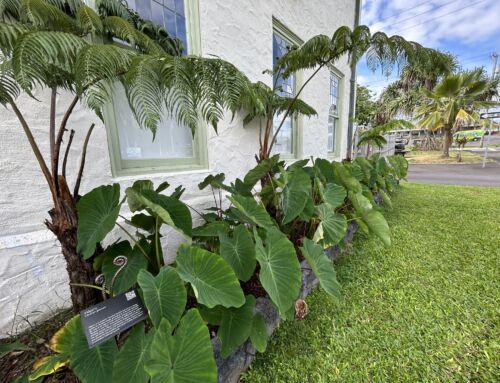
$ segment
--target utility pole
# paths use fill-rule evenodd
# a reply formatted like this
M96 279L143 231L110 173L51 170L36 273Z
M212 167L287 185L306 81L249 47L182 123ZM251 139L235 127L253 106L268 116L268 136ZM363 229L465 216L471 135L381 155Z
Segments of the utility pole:
M492 76L492 80L494 80L496 76L497 67L498 55L496 52L493 52L491 55L491 56L493 60Z

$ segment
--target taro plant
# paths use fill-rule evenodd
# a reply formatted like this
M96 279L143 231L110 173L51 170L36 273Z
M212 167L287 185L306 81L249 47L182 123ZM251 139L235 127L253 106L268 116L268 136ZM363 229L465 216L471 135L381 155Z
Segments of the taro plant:
M80 0L63 1L55 0L0 0L0 104L8 108L16 115L39 165L52 197L53 207L49 212L50 218L44 223L55 235L61 244L71 285L71 296L74 309L77 312L93 303L96 298L92 291L78 286L90 283L94 276L91 263L92 254L86 253L81 257L77 248L76 230L78 222L76 205L80 197L80 186L85 164L85 156L91 133L94 128L92 123L87 133L70 130L69 122L75 108L80 102L101 118L105 104L112 101L114 87L119 83L123 86L133 113L140 125L155 132L165 109L179 121L194 131L198 120L203 119L216 127L226 107L236 112L242 87L247 86L247 80L234 66L220 59L181 56L182 45L162 28L142 18L125 6L126 2L118 0L97 0L93 9ZM47 131L50 143L48 153L43 153L33 133L19 99L22 94L50 104ZM82 160L72 188L67 181L72 176L65 174L71 145L75 135L83 136ZM56 121L57 101L66 98L70 100L60 121ZM41 90L48 90L48 101L44 100L46 93L35 93Z

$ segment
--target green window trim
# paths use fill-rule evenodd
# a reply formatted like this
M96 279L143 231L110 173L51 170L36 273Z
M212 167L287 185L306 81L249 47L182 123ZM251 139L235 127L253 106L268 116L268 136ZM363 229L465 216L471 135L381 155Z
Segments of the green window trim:
M141 175L153 173L167 173L183 171L192 171L208 169L207 130L207 124L200 122L193 141L193 157L183 158L134 159L122 159L120 151L120 143L118 133L118 128L115 116L115 109L110 102L103 110L104 123L106 128L112 175L114 177ZM199 8L199 0L184 0L186 19L186 32L189 50L189 55L202 55L201 42Z
M330 76L335 75L338 79L338 87L337 106L336 113L331 113L329 109L328 114L328 123L330 118L336 119L337 123L336 128L334 134L334 147L332 152L327 147L328 158L336 158L340 157L342 133L342 119L343 115L342 111L344 98L344 74L338 69L334 65L329 65L329 82L330 80ZM329 93L330 91L330 85L329 87ZM328 141L327 144L328 147Z
M292 116L292 153L281 153L280 156L283 160L291 161L299 159L299 155L302 149L301 145L302 141L301 139L302 135L302 117ZM299 46L303 44L303 40L283 23L273 16L272 18L273 28L273 34L277 34L284 39L289 41L294 44ZM296 92L303 82L301 71L294 73L294 89Z

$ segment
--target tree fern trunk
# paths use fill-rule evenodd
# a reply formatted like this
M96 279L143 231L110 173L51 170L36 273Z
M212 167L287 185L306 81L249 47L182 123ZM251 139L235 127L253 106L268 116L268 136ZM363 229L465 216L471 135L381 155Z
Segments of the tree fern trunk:
M71 194L63 177L59 177L59 188L60 192L56 206L50 211L51 221L46 221L46 226L55 234L61 245L61 250L66 262L66 268L68 273L70 285L71 297L74 312L77 313L86 308L98 302L99 296L96 289L72 285L75 284L85 284L90 285L94 284L95 274L91 263L84 260L77 252L77 227L78 219L75 199Z

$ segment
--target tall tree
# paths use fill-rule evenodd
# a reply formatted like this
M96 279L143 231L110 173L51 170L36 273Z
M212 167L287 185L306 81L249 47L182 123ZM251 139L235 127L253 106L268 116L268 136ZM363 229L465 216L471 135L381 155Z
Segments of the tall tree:
M195 131L199 118L208 121L215 127L227 108L235 112L239 106L239 96L250 83L234 66L222 60L181 56L182 44L171 36L162 28L141 18L118 0L96 0L95 11L80 0L63 1L57 0L0 0L0 103L15 113L37 160L52 197L53 207L49 212L50 218L44 223L56 236L61 244L71 285L71 296L74 310L79 311L95 301L94 291L80 286L93 283L92 259L84 260L77 252L76 230L78 218L76 209L88 141L94 125L89 128L84 144L82 160L72 191L67 183L66 170L67 158L74 134L82 134L72 130L68 137L68 121L76 105L82 103L101 117L104 105L112 100L114 88L117 82L123 84L130 105L140 125L155 132L165 108L181 123ZM49 122L47 129L50 145L48 153L42 153L17 99L23 93L34 98L33 92L38 89L49 89ZM73 97L58 126L56 126L57 101L62 91L70 93ZM62 146L65 139L68 143L62 157ZM116 39L127 44L115 44Z
M489 80L485 75L485 71L482 68L471 71L448 75L431 90L422 87L423 102L421 106L417 107L416 111L416 115L419 120L419 125L424 128L434 131L440 129L443 131L443 157L449 157L449 149L453 140L453 135L462 125L474 123L481 124L479 113L480 108L486 108L498 105L499 103L491 101L485 101L492 88Z
M365 126L371 126L374 122L377 112L377 108L376 103L373 99L374 95L372 91L367 87L357 84L356 93L356 98L355 119L358 125Z

